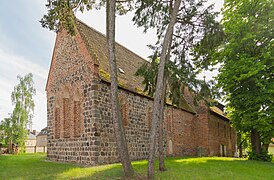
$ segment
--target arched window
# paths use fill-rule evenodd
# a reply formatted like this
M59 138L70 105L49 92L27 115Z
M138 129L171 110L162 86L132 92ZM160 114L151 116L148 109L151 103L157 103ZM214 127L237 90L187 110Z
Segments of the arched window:
M173 114L173 110L169 110L168 112L167 110L166 120L167 118L167 130L168 132L172 132L173 127L172 124L173 126L172 118Z
M70 137L70 130L71 124L70 115L69 117L70 112L69 97L70 97L69 94L69 89L66 87L63 92L63 113L62 111L63 115L64 129L64 138L66 138Z
M221 135L220 134L220 125L218 121L217 126L217 136Z
M119 96L120 111L121 113L122 123L124 127L128 126L129 122L127 121L129 120L128 117L128 105L125 99L126 98L120 97Z
M57 101L55 105L55 109L54 124L54 134L56 139L59 139L60 137L60 133L61 129L60 128L61 124L60 113L60 107Z
M225 126L224 124L224 138L228 137L227 136L226 124Z
M81 109L80 96L81 98L79 91L76 91L75 95L74 93L73 109L74 125L74 137L80 137L82 133L83 129L82 126L83 128L83 122L81 118Z
M173 154L173 144L172 140L169 140L168 149L168 154L171 155Z
M152 122L152 111L150 106L147 111L147 126L149 130L151 130Z

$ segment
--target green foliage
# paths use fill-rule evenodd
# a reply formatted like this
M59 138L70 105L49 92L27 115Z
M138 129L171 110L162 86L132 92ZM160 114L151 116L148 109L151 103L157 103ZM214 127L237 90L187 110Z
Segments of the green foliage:
M168 88L168 96L174 104L178 105L180 101L185 85L191 90L195 92L199 92L197 95L197 100L202 98L206 100L209 98L214 98L214 92L218 92L213 88L213 81L205 82L205 80L199 80L195 77L200 73L202 68L207 69L210 63L209 58L213 53L213 49L217 47L223 40L223 31L220 24L215 21L215 17L219 14L213 11L213 5L206 7L203 0L190 1L183 1L178 14L172 37L172 43L170 46L170 56L166 65L166 72ZM140 67L140 68L135 74L144 77L143 83L145 87L144 91L148 91L150 95L154 93L157 74L158 63L156 61L161 51L166 28L169 22L169 18L174 1L161 1L141 0L136 3L137 9L133 20L137 26L142 26L145 32L150 28L155 28L157 33L158 39L155 45L148 46L153 50L153 54L151 57L151 63L149 66L147 63Z
M86 10L88 11L94 9L99 9L104 6L106 5L106 0L47 0L47 2L46 6L49 12L45 15L43 17L40 21L42 27L47 28L50 30L57 32L60 30L61 26L63 26L70 34L75 35L76 31L75 17L74 12L81 11L82 13ZM117 1L116 6L116 12L120 15L122 15L133 9L132 2L133 4L133 0L127 0L123 1Z
M222 24L225 30L225 43L218 50L215 54L213 61L221 63L220 73L218 77L218 86L223 92L230 108L229 113L234 126L242 133L250 132L252 129L258 131L262 142L269 143L272 136L274 137L274 53L274 35L273 31L274 11L274 5L273 0L248 0L238 1L226 0L223 12L223 17Z
M9 139L11 139L13 143L17 144L21 149L23 152L25 145L25 141L27 137L27 131L26 129L28 124L31 128L34 109L34 104L33 95L35 95L36 91L34 87L33 86L34 82L33 81L33 75L30 73L23 77L19 76L18 75L19 84L15 86L11 96L12 100L12 104L14 105L14 108L10 119L7 118L5 122L6 123L6 127L5 131L8 138Z
M248 159L251 160L263 161L270 162L273 160L273 155L268 153L269 152L262 151L264 152L262 152L259 154L252 152L251 151L248 155Z
M203 80L196 79L196 74L191 71L187 71L186 68L181 68L181 66L177 64L172 61L167 61L165 69L166 78L168 87L167 97L171 100L174 105L180 106L180 102L181 102L185 86L187 86L192 91L195 99L195 104L202 99L207 102L207 104L211 106L215 104L215 101L212 101L217 93L217 91L214 87L214 83L212 80L207 82ZM146 86L143 91L148 93L148 95L152 97L155 91L157 77L159 61L158 53L157 52L152 56L150 56L150 63L144 63L137 71L134 75L145 77L142 83Z
M11 121L11 118L3 118L5 119L1 121L0 124L0 144L1 142L3 146L6 147L8 146L9 138L12 137Z

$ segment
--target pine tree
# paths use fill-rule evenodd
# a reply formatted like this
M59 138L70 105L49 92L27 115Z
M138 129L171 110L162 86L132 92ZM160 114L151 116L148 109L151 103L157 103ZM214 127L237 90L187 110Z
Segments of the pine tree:
M148 90L150 95L154 93L154 101L152 127L150 138L150 145L148 175L149 179L153 177L153 166L155 149L156 128L161 119L159 110L163 109L164 103L161 103L161 98L164 98L163 93L163 82L165 65L169 72L168 77L169 92L168 97L176 104L180 104L180 97L182 97L182 84L197 89L198 82L195 78L200 71L195 67L193 65L203 68L208 66L208 58L212 53L212 49L219 45L222 41L222 29L218 22L214 21L217 14L212 12L213 6L204 7L204 0L198 1L159 1L141 0L137 2L137 9L133 19L136 24L143 27L145 32L150 28L156 28L158 40L155 46L151 46L154 52L153 58L158 59L157 55L160 54L160 64L152 60L151 67L155 67L158 66L158 70L152 70L150 74L145 69L150 66L144 64L136 74L143 74L145 77L145 91ZM170 45L170 55L167 50ZM166 57L170 57L168 61Z

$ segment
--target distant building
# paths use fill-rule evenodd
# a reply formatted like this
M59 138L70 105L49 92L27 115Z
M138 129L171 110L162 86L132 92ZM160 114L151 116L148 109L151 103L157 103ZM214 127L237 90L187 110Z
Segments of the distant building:
M47 146L47 127L43 128L45 129L42 129L40 133L36 136L36 140L37 152L42 152L40 151L45 152L46 152Z
M26 149L26 153L33 153L35 152L36 140L36 132L34 129L31 133L31 131L28 132L28 136L26 142L25 140Z

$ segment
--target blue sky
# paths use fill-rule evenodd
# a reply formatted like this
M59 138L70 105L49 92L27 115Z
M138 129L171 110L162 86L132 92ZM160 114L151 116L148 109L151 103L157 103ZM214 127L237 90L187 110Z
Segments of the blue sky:
M34 98L36 104L33 122L33 129L40 130L46 126L47 119L46 110L46 97L45 86L46 82L55 40L55 33L41 27L39 21L43 15L47 12L45 5L47 0L17 0L13 1L1 1L0 4L1 9L0 14L0 120L8 116L8 113L11 113L13 109L10 96L14 86L17 84L17 74L22 76L30 72L34 74L35 87L37 91L36 95ZM154 31L150 31L146 34L141 33L143 30L135 27L131 21L132 14L120 17L117 17L116 34L116 40L136 53L145 58L150 54L150 52L146 45L149 44L154 44L155 40ZM105 31L105 16L104 9L100 11L96 11L83 13L77 13L77 17L94 28L104 33ZM216 2L216 9L220 9L220 8L224 0L211 0L211 2Z

